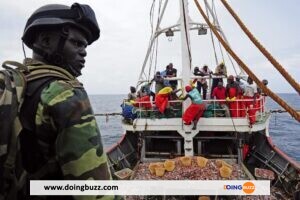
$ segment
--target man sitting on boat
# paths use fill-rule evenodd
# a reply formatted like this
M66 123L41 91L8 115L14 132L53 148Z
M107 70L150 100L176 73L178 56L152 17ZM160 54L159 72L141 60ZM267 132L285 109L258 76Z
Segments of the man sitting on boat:
M161 76L161 72L157 71L154 77L151 81L151 84L154 80L155 84L155 93L157 93L166 86L164 84L164 79L162 75Z
M137 97L136 92L136 88L132 86L130 86L130 93L128 95L128 101L135 100Z
M189 85L185 87L185 89L188 94L184 97L183 96L182 100L187 100L185 99L190 98L192 102L192 104L187 108L182 117L184 124L189 125L193 122L193 130L196 130L197 125L198 121L202 115L205 109L205 105L202 103L202 99L200 94L197 88L193 88Z
M138 92L137 97L133 104L136 108L137 107L145 109L151 109L152 107L152 105L150 101L150 96L155 95L150 89L149 83L145 85L144 84Z

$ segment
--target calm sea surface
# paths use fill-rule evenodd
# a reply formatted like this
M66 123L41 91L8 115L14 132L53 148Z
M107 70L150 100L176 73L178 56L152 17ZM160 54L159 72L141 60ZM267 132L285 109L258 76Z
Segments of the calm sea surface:
M270 123L270 134L274 143L289 156L300 162L300 123L293 119L289 114L285 113L279 114L273 114ZM121 123L121 116L111 116L107 122L106 117L97 117L97 122L100 127L101 133L105 148L108 148L112 145L117 142L124 132ZM91 95L90 99L95 113L102 113L121 112L121 108L120 106L123 99L126 98L126 95ZM296 109L300 110L300 99L299 95L295 94L279 94L282 98ZM273 100L268 99L267 104L269 109L278 109L281 107L272 101Z

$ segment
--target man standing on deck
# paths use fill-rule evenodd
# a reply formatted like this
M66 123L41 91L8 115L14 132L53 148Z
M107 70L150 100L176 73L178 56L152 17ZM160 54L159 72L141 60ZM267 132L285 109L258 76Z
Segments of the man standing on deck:
M222 62L216 67L214 75L219 76L223 76L227 77L227 69L224 63L225 62ZM211 91L211 96L212 94L212 93L215 87L217 87L218 84L221 80L223 83L223 78L213 78L212 86Z
M203 91L203 99L206 100L206 96L208 87L207 79L205 78L201 78L200 81L197 82L197 88L201 95L201 87ZM205 65L201 68L200 72L202 75L203 76L211 76L211 74L213 74L211 70L209 69L207 65Z
M230 113L231 117L236 118L234 117L239 117L239 112L238 101L239 91L239 87L234 80L234 78L231 74L228 78L226 88L226 95L230 111Z
M177 77L177 68L176 70L173 66L173 63L170 63L168 66L166 73L167 77L171 78L173 77ZM178 81L176 80L170 80L169 82L171 87L172 87L173 90L176 90L177 89Z
M7 196L17 195L17 199L78 199L82 200L89 199L114 199L110 196L40 196L30 197L28 191L30 179L39 180L108 180L112 178L108 167L106 154L103 148L101 137L86 91L76 77L80 76L85 63L86 47L91 44L99 38L100 32L94 11L87 5L75 3L71 7L58 4L51 4L40 7L31 15L26 24L22 39L25 44L34 51L31 59L27 58L23 64L33 69L47 68L48 72L43 74L40 78L28 83L24 102L20 111L20 118L23 128L19 136L23 168L29 173L25 181L27 189L25 193L14 190L12 184L6 189ZM50 71L55 72L56 76L51 75Z
M256 110L255 106L256 102L256 97L258 90L257 91L257 86L250 77L248 77L247 82L246 86L245 84L244 95L244 99L247 100L245 103L247 110L247 112L249 120L250 126L255 123L256 119Z

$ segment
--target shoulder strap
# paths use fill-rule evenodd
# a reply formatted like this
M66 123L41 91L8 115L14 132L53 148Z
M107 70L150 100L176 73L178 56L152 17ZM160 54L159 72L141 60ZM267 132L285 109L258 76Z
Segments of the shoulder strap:
M29 81L35 80L40 78L49 77L55 77L59 78L63 80L72 80L77 79L73 76L67 71L60 67L49 65L40 65L36 66L28 66L29 73L25 75L28 82Z

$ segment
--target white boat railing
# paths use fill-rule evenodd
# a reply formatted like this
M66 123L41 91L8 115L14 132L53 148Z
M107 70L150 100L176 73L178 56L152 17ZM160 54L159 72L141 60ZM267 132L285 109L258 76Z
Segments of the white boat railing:
M236 99L231 101L214 99L202 100L206 108L202 117L215 118L244 118L248 119L254 118L258 122L263 120L266 115L267 111L265 107L266 101L265 96L261 95L255 99ZM154 119L169 118L181 118L183 114L182 109L182 100L169 100L166 111L161 114L156 106L154 101L150 100L151 101L143 101L135 102L132 106L134 107L133 111L136 115L136 118L150 118ZM129 102L126 100L124 100L124 104ZM148 105L145 107L146 103Z

